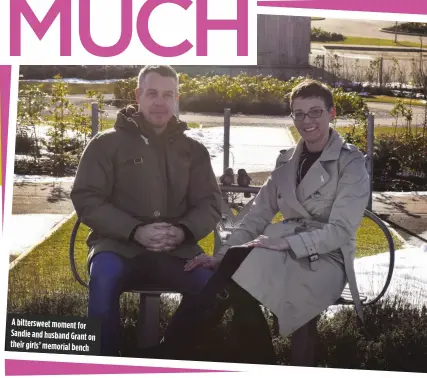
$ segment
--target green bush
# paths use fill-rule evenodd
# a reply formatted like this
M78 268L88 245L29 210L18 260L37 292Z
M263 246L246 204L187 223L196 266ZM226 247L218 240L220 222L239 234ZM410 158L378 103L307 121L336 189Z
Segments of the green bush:
M58 75L65 78L78 78L88 80L122 79L128 78L138 74L140 67L138 66L112 65L63 65L39 66L35 65L27 66L20 66L20 74L24 80L38 80L51 79L53 76Z
M394 130L390 127L388 132L380 133L376 133L374 142L373 169L373 190L378 191L415 191L424 190L427 185L427 130L402 127L395 127ZM364 127L355 127L342 133L345 140L350 143L354 144L362 151L367 152L366 131Z
M382 301L374 305L364 308L366 332L359 324L353 307L341 309L332 317L322 316L318 324L319 338L316 358L320 367L390 371L427 372L427 307L419 309L408 304L402 299L396 298ZM87 292L81 289L72 293L61 290L49 294L40 292L23 303L11 297L8 301L8 311L13 313L54 316L86 316ZM224 362L249 362L244 359L252 345L243 345L236 340L232 325L231 317L232 313L228 311L223 321L209 336L201 335L197 352L192 359L197 360ZM136 294L125 293L121 299L122 357L143 357L138 350L137 341L138 299ZM290 338L274 337L274 331L271 329L277 358L279 364L290 365L291 349ZM164 298L161 303L160 312L160 325L162 334L177 306L177 300ZM270 316L266 315L271 327L273 322Z
M127 79L118 81L114 84L114 94L113 92L114 97L113 106L121 107L126 105L135 103L135 90L137 86L137 77Z
M402 132L395 135L382 135L376 140L374 148L374 177L376 177L376 182L377 190L382 190L383 185L387 186L388 190L407 191L420 190L424 190L427 184L427 155L426 138L422 132L410 133L404 133Z
M386 28L384 29L393 32L400 32L414 34L423 35L427 35L427 23L405 22L406 23L401 23L396 26L396 25Z
M324 42L333 42L344 41L344 36L341 34L332 32L328 32L320 28L313 27L311 30L311 41Z
M345 309L336 314L333 318L323 318L318 327L320 336L319 361L320 365L326 367L395 371L416 372L427 372L427 309L424 305L421 309L413 307L400 298L395 297L364 308L364 313L366 328L364 329L359 325L353 309Z
M190 77L186 74L180 74L180 99L179 103L181 111L207 113L222 113L225 108L230 108L233 113L275 115L290 115L290 109L287 97L295 86L307 78L299 77L284 81L271 76L253 76L242 74L233 77L226 75L214 75ZM339 116L366 112L367 108L363 100L357 93L347 92L340 88L332 88ZM114 93L114 103L118 106L134 103L135 99L136 78L116 82Z
M40 154L40 150L39 146L37 146L35 138L31 136L31 135L28 131L21 127L18 131L17 129L15 144L15 154L33 155L32 156Z

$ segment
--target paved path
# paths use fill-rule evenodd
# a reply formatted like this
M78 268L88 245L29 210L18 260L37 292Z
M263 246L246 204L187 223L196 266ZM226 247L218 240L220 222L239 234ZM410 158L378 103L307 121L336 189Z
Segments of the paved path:
M266 116L257 116L233 115L231 118L231 124L234 125L261 126L291 126L294 124L292 119L290 117ZM375 125L391 126L395 124L395 118L389 114L394 106L393 104L383 103L368 103L369 110L375 114ZM184 121L198 123L207 126L220 126L224 124L224 119L222 115L216 114L209 115L194 113L184 113L179 116ZM413 106L413 125L422 125L424 121L424 115L425 111L424 107L418 106ZM352 123L352 120L338 119L337 122L337 126L346 126ZM398 123L402 124L401 118Z
M44 238L54 227L68 216L74 209L70 198L71 182L43 182L33 183L25 182L15 183L14 188L11 223L12 236L10 239L10 261L12 261L21 254L25 252Z
M386 221L410 244L414 246L420 246L427 243L427 192L410 195L399 193L374 193L373 200L373 211L381 216L381 218Z
M69 196L72 184L69 182L56 182L46 183L48 182L38 183L23 182L14 184L14 193L12 209L12 214L70 214L74 209L69 199Z
M231 121L232 125L257 126L289 126L294 124L290 117L277 116L247 115L238 115L232 115ZM186 112L181 112L180 117L183 121L199 123L205 126L219 126L224 124L224 118L222 114L206 114ZM378 125L392 126L396 120L389 114L395 104L367 102L370 110L375 113L375 123ZM413 125L420 125L423 123L425 110L423 106L413 106ZM111 106L105 106L105 114L108 119L116 119L118 108ZM84 96L78 95L70 95L69 97L72 103L77 104L85 101ZM350 121L342 119L338 119L337 125L348 125Z

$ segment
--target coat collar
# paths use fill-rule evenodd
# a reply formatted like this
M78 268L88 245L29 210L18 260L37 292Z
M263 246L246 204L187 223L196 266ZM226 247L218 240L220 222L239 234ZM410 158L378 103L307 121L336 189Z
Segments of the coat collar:
M121 129L135 133L142 134L146 138L150 139L167 138L172 138L176 137L189 129L186 123L178 119L178 117L174 115L169 122L164 132L159 135L157 135L144 117L142 113L136 110L136 108L132 106L128 106L117 113L117 118L114 127L116 129Z
M331 134L327 144L323 150L321 156L319 157L319 161L325 161L338 160L341 152L342 147L347 148L347 144L343 138L336 130L331 128ZM301 138L295 147L288 150L281 150L280 155L277 161L278 166L291 160L298 159L303 149L304 140Z
M286 151L282 151L277 161L278 167L276 174L280 179L280 186L283 191L283 195L287 202L291 207L305 218L311 219L311 216L301 204L329 181L330 176L323 166L322 162L337 160L339 159L342 148L349 148L342 137L336 130L332 129L330 137L327 144L318 160L313 164L298 187L296 187L296 178L299 162L300 155L303 150L303 140L301 139L295 147Z

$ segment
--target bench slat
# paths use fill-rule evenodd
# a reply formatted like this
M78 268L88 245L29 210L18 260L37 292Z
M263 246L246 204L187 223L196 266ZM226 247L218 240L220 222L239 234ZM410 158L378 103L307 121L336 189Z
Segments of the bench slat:
M338 300L335 304L338 305L344 305L342 304L350 305L354 304L354 302L349 288L347 286L343 291L340 298ZM359 293L359 297L361 302L363 303L367 301L367 297L364 293L360 292Z

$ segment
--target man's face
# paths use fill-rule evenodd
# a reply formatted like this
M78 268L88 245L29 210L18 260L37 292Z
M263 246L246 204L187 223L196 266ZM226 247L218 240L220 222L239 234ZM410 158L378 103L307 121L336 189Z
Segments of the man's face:
M145 77L139 88L136 89L136 100L139 105L139 108L147 121L157 128L162 128L169 122L173 115L177 102L177 83L175 79L171 77L164 77L154 72L150 72Z
M317 97L304 98L298 97L294 99L292 106L292 112L295 126L301 136L306 142L311 144L322 141L327 138L329 131L329 124L334 118L336 113L335 108L328 109L323 98Z

